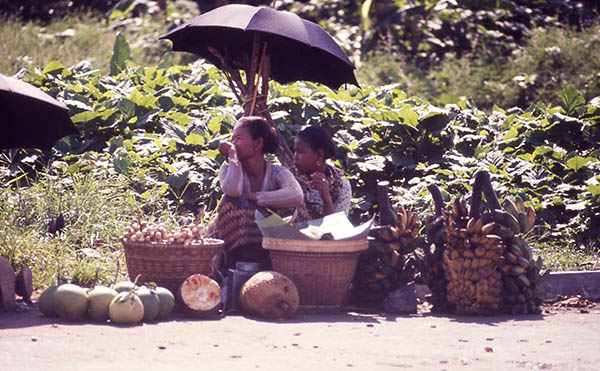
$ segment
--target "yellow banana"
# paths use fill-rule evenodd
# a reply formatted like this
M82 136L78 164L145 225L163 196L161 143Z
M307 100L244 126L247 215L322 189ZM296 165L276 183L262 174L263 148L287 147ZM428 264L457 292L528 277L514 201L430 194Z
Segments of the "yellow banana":
M535 224L535 220L536 216L535 209L530 205L528 205L525 211L530 224L532 228Z

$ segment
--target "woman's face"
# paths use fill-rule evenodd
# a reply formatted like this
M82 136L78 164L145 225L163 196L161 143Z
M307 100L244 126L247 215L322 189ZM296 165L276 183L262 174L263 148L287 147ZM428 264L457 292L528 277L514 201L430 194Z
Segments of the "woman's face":
M313 150L307 142L297 136L294 141L294 162L296 167L300 173L306 173L311 172L316 170L318 166L318 162L323 162L321 151L317 150L318 151Z
M236 124L234 128L232 138L232 142L235 147L238 158L241 161L250 157L254 155L262 148L260 143L262 138L253 139L247 126L245 125Z

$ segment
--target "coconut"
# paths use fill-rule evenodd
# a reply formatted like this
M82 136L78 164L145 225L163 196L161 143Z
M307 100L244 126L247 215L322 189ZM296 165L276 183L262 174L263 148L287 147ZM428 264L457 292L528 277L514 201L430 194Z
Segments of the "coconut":
M112 322L124 324L134 324L140 322L144 316L144 307L142 301L134 291L125 291L118 294L111 302L109 308L109 317Z
M299 295L296 287L292 281L286 276L280 273L273 271L264 271L257 273L244 283L239 294L239 302L242 309L247 313L271 319L287 319L291 317L296 313L299 303Z
M135 285L133 282L129 281L121 281L114 285L113 289L119 293L121 292L134 290L135 289Z
M158 295L155 290L152 290L146 287L142 287L135 290L135 292L141 300L144 306L144 310L143 321L146 322L152 321L157 318L160 312L160 299Z
M88 296L85 290L79 286L74 284L63 284L57 288L54 294L54 305L56 313L60 318L75 321L83 319L83 318L87 312L88 306Z
M95 321L106 321L108 318L108 314L109 306L112 300L118 295L117 291L111 288L104 286L95 286L88 294L89 301L88 310L88 317Z
M38 306L40 310L45 316L50 317L56 317L57 315L55 308L55 303L54 294L59 286L60 285L56 284L51 286L44 290L40 297L38 302Z
M221 302L220 287L217 282L202 274L195 274L188 277L182 284L180 288L181 299L191 314L202 315L206 315L214 313L219 309Z
M175 298L171 291L166 288L162 287L156 287L155 291L159 298L160 306L159 313L157 318L162 319L166 318L170 314L173 309L175 305Z

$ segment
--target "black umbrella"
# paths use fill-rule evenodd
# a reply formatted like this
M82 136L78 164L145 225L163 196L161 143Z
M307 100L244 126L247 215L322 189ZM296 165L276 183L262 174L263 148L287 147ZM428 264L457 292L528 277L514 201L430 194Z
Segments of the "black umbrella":
M220 7L196 17L190 21L174 29L159 38L172 40L174 51L182 51L194 53L208 60L219 68L224 69L221 57L235 67L246 70L246 62L252 54L255 33L259 33L266 45L266 53L270 58L270 78L282 83L304 80L322 83L334 89L338 88L345 83L358 84L354 72L354 65L339 46L328 33L317 24L303 19L295 14L266 7L258 7L240 4L233 4ZM211 49L217 51L221 58L213 53Z
M78 134L77 130L71 121L67 107L39 89L25 82L9 77L0 74L0 149L23 148L39 148L45 150L52 148L58 139L71 134Z

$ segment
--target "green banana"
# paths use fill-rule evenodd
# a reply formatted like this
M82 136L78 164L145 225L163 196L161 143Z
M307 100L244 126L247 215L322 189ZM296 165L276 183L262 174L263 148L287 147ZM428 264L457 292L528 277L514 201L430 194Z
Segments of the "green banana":
M521 246L520 247L523 256L528 259L528 260L533 261L533 251L531 247L526 243Z
M512 244L508 246L508 251L515 255L516 257L520 257L523 256L522 250L516 245Z
M518 213L518 212L517 208L515 204L511 199L507 198L504 201L503 206L505 210L511 214L516 217Z
M520 292L521 291L513 277L508 276L504 276L506 277L503 277L503 282L508 291L513 294L519 294Z
M531 283L527 277L523 274L519 274L516 279L517 283L523 286L524 287L528 287L532 284Z
M521 266L525 268L527 268L529 265L529 260L526 259L526 258L519 256L521 257L517 257L517 263Z
M544 272L540 274L540 278L539 280L540 284L544 282L550 275L550 269L545 269L545 271Z
M494 234L499 236L503 239L507 239L505 240L511 239L514 235L515 234L511 229L504 226L499 223L495 223L494 232Z
M518 265L512 265L509 271L510 274L514 276L517 276L525 272L525 267Z
M493 212L495 218L503 225L508 228L514 233L520 233L521 229L520 225L517 219L511 214L505 211L496 208Z

